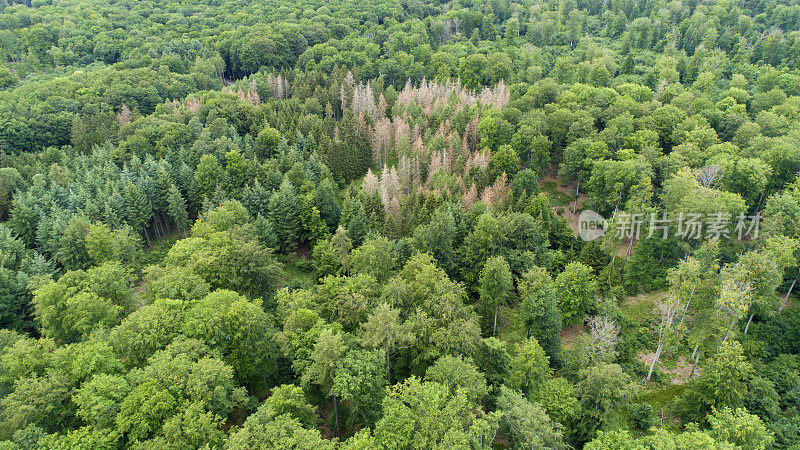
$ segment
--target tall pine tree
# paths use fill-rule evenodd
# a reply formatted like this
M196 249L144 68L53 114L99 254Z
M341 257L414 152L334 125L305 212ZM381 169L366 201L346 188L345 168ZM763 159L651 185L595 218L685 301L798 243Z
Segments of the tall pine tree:
M185 234L188 223L188 215L185 201L179 190L173 185L169 189L167 199L168 214L173 221L178 230Z
M353 203L353 207L351 216L347 225L348 236L352 241L354 247L360 246L368 232L368 220L363 205L360 200L355 199Z
M290 251L295 248L300 222L298 200L294 187L285 179L270 200L269 211L270 209L270 219L274 227L274 231L278 238L278 246L281 251Z
M135 230L143 231L149 247L151 245L148 232L147 227L152 217L152 206L143 191L139 187L129 181L125 187L126 219L129 225Z

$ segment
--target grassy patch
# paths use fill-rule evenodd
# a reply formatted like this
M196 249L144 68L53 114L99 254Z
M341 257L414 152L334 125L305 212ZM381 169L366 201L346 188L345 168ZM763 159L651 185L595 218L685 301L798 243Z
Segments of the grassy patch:
M502 307L500 312L501 314L502 320L498 329L497 338L507 343L509 347L509 352L514 352L516 344L526 340L526 334L524 329L519 323L518 315L516 310L505 307Z
M311 289L316 285L317 281L313 271L309 266L311 260L294 255L278 255L278 260L283 263L284 275L280 285L290 287L294 289Z
M558 190L558 183L555 181L547 181L541 183L540 187L549 199L551 206L565 206L569 204L574 200L574 196Z
M153 239L151 247L145 249L141 259L142 267L161 264L169 251L176 242L184 237L182 233L175 231L158 240Z
M673 410L674 400L683 394L686 388L686 384L677 384L679 385L654 386L643 393L640 397L641 401L649 403L653 408L659 421L656 422L656 427L661 427L677 432L680 426L680 420L674 414Z
M586 326L582 324L571 326L566 326L562 328L561 333L561 344L563 349L568 349L572 348L576 344L577 344L581 337L587 334L589 330Z
M645 391L641 396L641 400L650 403L654 408L661 407L671 407L674 399L682 395L686 388L686 384L670 384L668 385L655 385Z
M656 304L668 295L666 291L663 290L640 294L636 296L626 298L620 306L620 311L628 318L639 324L643 324L648 320L653 320L656 316L654 311Z

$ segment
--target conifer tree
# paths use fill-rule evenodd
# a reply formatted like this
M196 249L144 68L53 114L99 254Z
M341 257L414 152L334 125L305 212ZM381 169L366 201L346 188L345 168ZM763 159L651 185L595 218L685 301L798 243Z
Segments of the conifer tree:
M325 178L317 187L314 193L314 205L319 211L322 218L330 229L333 231L339 222L340 214L340 209L336 199L334 187L330 178Z
M294 188L288 180L284 180L277 191L270 200L269 208L270 212L270 219L274 227L274 230L278 238L278 246L280 250L285 252L294 250L300 226L299 208L297 195Z
M152 207L145 194L139 187L129 181L125 187L125 198L126 208L125 213L127 223L135 230L143 231L149 247L151 244L147 230L147 226L152 216Z
M331 239L331 244L335 250L344 273L348 275L350 266L350 252L353 247L352 241L348 236L347 230L346 230L340 225Z
M261 244L271 249L277 248L278 242L278 238L275 232L273 224L265 217L259 214L253 222L254 233Z
M352 241L354 247L360 246L368 232L368 220L362 203L357 198L354 202L351 216L347 227L348 235Z
M168 207L168 213L178 230L185 234L188 223L188 215L185 201L179 190L174 185L170 187L167 199Z

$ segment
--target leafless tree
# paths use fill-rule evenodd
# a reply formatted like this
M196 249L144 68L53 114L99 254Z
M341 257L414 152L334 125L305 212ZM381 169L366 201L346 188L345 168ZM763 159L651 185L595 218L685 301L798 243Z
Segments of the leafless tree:
M399 166L399 178L402 186L405 190L409 190L412 184L413 180L413 170L411 161L408 156L404 154L400 157Z
M591 316L585 321L589 329L589 334L584 351L584 356L589 363L606 362L613 360L616 356L616 347L619 341L619 336L620 328L613 319L603 316Z
M118 122L119 127L122 127L127 124L131 122L132 118L132 114L129 108L126 104L122 104L118 113L116 117Z
M401 185L397 172L394 166L390 169L385 166L380 179L380 190L382 203L386 209L393 198L397 198L402 194Z
M473 182L469 190L464 192L462 196L462 203L464 208L468 208L478 201L477 188Z
M715 188L717 184L724 176L724 171L721 166L714 164L710 164L695 171L695 178L701 186L709 188Z
M368 169L367 173L363 181L362 186L362 190L367 193L370 194L377 192L380 187L379 181L376 175L372 171L371 169Z

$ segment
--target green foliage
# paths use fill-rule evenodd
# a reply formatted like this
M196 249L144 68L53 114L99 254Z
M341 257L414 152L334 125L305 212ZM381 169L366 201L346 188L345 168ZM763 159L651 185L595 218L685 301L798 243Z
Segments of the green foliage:
M585 445L584 448L591 450L610 450L615 449L634 450L638 450L646 448L640 443L626 430L622 430L618 431L598 431L598 437Z
M312 251L312 257L315 273L318 279L322 279L329 275L334 275L338 273L341 267L338 253L329 240L324 239L317 242Z
M565 323L574 324L581 320L584 316L595 308L595 298L596 284L595 277L591 269L579 262L572 262L565 267L564 271L557 276L555 280L555 286L557 303Z
M513 443L513 448L523 449L530 448L536 448L559 449L566 448L563 438L563 427L559 424L551 421L549 417L538 403L531 403L518 393L504 386L497 400L498 409L503 414L501 422L504 428L507 428Z
M0 400L1 414L3 421L2 434L8 435L15 430L22 429L31 424L38 426L49 432L56 432L70 427L75 424L74 414L75 406L69 401L71 385L69 378L55 374L51 376L29 376L17 379L14 385L14 391Z
M383 283L388 279L395 269L396 261L395 253L393 243L383 236L376 236L378 237L369 238L360 246L352 251L349 258L350 270L352 274L368 274L372 276L379 282Z
M211 436L227 415L236 408L246 407L248 402L244 389L235 385L233 369L227 365L208 347L196 340L176 340L163 350L154 354L149 360L147 366L130 372L128 376L133 388L120 404L116 420L116 429L125 435L129 444L144 441L162 435L180 439L189 445L200 436Z
M574 385L564 378L556 377L547 380L537 389L533 390L529 396L532 401L540 404L545 410L550 418L554 421L563 424L569 424L575 418L579 411L579 404L575 393L575 389Z
M252 418L254 422L267 423L279 417L286 415L299 422L303 427L312 428L317 424L318 420L313 406L306 401L302 388L294 385L281 385L272 390L271 394L257 410L248 419Z
M50 274L53 270L52 264L47 261L39 254L26 248L23 242L14 236L7 227L0 225L0 278L0 327L10 330L27 331L31 330L34 326L33 322L29 316L31 307L28 286L33 276Z
M171 267L149 266L144 270L144 279L145 289L140 294L139 298L145 302L152 303L159 299L168 299L179 300L189 304L202 299L210 292L210 285L189 267Z
M735 410L727 407L720 410L712 407L712 413L708 418L711 430L710 435L717 440L724 441L737 445L744 449L751 449L753 450L769 448L774 440L772 435L757 416L750 414L744 408L739 408Z
M510 368L510 376L508 383L512 388L520 389L524 392L528 393L533 391L535 387L541 384L551 375L552 371L549 366L549 360L535 338L529 338L517 346L515 356L512 358Z
M168 208L168 213L178 230L185 232L189 223L185 200L178 189L174 186L171 186L167 196Z
M83 384L78 392L74 395L74 400L78 407L76 414L87 423L97 428L114 428L114 419L120 409L120 405L132 389L127 380L122 377L114 375L104 375L100 374Z
M581 407L581 421L577 432L590 436L598 429L613 429L619 426L621 419L621 413L628 408L637 392L637 386L628 374L624 373L619 365L602 363L581 370L579 374L580 379L576 387L576 391Z
M84 239L87 252L94 264L102 264L108 261L119 261L133 267L137 266L141 251L141 243L139 237L134 235L129 228L118 229L112 231L106 224L100 223L91 225Z
M380 284L370 275L360 274L349 277L337 276L326 276L318 287L315 297L320 310L324 318L330 321L340 323L348 332L357 329L359 323L363 323L370 311L376 304L380 294Z
M182 329L184 335L206 343L210 347L218 350L226 362L234 369L236 378L242 384L256 380L266 382L267 374L274 373L276 368L275 355L277 350L273 337L275 332L271 318L264 311L259 303L251 301L232 291L217 290L209 294L186 311Z
M513 147L506 144L507 145L502 145L492 154L491 161L491 171L493 179L503 173L513 176L519 169L520 159Z
M334 378L332 393L353 404L355 412L365 424L373 424L380 416L380 409L385 393L387 383L385 362L387 358L384 350L352 350L343 358L338 361Z
M210 211L194 224L192 231L192 237L178 241L169 251L165 260L166 266L182 266L190 268L201 277L214 289L234 289L258 297L271 298L280 272L280 266L275 259L270 249L261 244L254 232L249 215L240 202L229 201Z
M727 341L721 347L718 354L709 362L696 380L691 383L678 404L679 411L688 419L701 422L715 407L719 410L726 408L741 408L747 391L748 381L753 371L752 365L748 362L743 354L742 345L736 341Z
M82 427L78 429L62 435L49 435L41 439L37 442L39 448L56 450L67 449L95 449L112 450L119 447L120 434L112 430L98 429L90 427Z
M90 224L85 219L74 217L69 222L60 238L58 238L59 249L57 255L58 261L68 270L72 270L85 269L89 267L92 261L88 251L85 239L89 232L90 228Z
M151 305L147 305L127 316L118 326L111 330L108 337L109 341L116 352L128 367L140 366L155 352L164 348L177 336L182 326L182 320L183 313L180 308L165 302L157 302Z
M632 408L631 415L631 419L635 427L642 430L648 430L655 424L656 420L654 411L651 405L647 403L640 403Z
M623 161L616 161L603 159L595 162L587 186L587 191L593 200L598 211L607 213L615 210L629 200L634 193L634 189L644 190L643 186L649 187L652 169L644 158L637 159L627 159Z
M448 388L451 395L460 390L466 395L468 400L472 402L478 401L484 398L488 393L488 389L485 376L468 360L466 361L461 357L447 356L443 356L436 361L433 365L428 368L425 377L425 381L434 381Z
M341 448L348 450L368 450L376 447L375 439L371 434L369 429L362 429L341 444Z
M492 335L496 335L497 325L498 310L501 305L507 304L507 301L511 294L512 283L512 279L509 265L503 257L494 257L487 260L479 278L479 293L481 301L481 311L484 318L485 328L488 335L488 330L491 326Z
M362 324L359 339L360 343L367 348L382 349L386 356L386 367L389 378L391 377L391 356L397 351L413 343L416 338L410 321L403 322L400 318L400 311L391 307L386 303L381 302Z
M120 405L120 411L116 418L117 429L121 432L126 433L133 442L144 440L154 435L169 416L173 414L176 407L176 400L168 391L160 389L155 382L148 382L136 387L131 392Z
M551 364L559 367L561 359L561 345L560 332L562 327L561 314L558 308L555 286L551 277L543 268L535 267L524 274L518 286L522 300L518 310L528 336L536 339L547 355Z
M288 181L284 180L278 190L270 199L269 208L270 214L269 218L274 225L274 229L277 236L281 251L286 251L293 250L296 244L295 242L298 238L298 230L300 226L300 209L298 203L297 195L294 188Z
M420 382L416 377L411 377L401 384L397 384L388 394L383 403L383 417L377 422L374 433L377 445L381 447L403 448L435 445L454 446L468 446L472 448L490 448L492 437L497 430L499 419L497 414L486 414L471 405L462 391L458 391L452 396L446 387L435 382Z
M443 270L436 267L432 257L426 254L417 254L410 259L397 276L390 279L383 291L382 300L399 307L403 315L412 325L411 329L416 338L414 342L414 366L421 368L426 367L441 355L454 353L471 356L476 354L480 343L480 334L477 319L472 311L464 304L466 295L461 285L450 280Z
M87 338L95 330L108 329L119 323L125 311L131 308L131 285L129 272L116 262L109 262L100 266L92 268L85 272L80 270L68 272L57 281L43 280L34 291L33 302L37 319L45 336L66 342L72 342Z
M135 8L104 0L61 2L23 0L0 7L0 433L0 448L334 448L333 422L345 448L485 448L499 445L532 448L595 448L791 448L800 444L799 317L795 304L800 198L798 11L793 2L501 2L320 2L140 1ZM666 420L651 432L652 411L635 396L643 368L638 356L658 338L662 371L692 355L699 367L684 385L647 387L654 407L671 409L664 399L685 391L671 412L683 418L681 431ZM759 237L711 239L708 225L694 238L650 236L649 213L739 219L739 214L762 215ZM579 207L619 215L601 243L581 243L573 231ZM617 240L623 214L643 214L642 239ZM588 314L589 333L574 340ZM340 431L338 410L349 420Z
M235 431L225 443L225 448L236 449L284 448L290 448L310 450L331 450L335 448L333 443L322 438L318 430L305 429L300 422L289 414L284 414L268 421L263 415L253 415L249 417L241 428Z
M340 333L335 334L326 329L321 331L314 345L313 351L311 355L311 364L303 374L303 378L304 382L318 385L324 394L332 393L336 371L339 360L345 356L347 348Z
M124 197L126 205L125 214L126 219L134 230L143 230L150 246L149 238L146 228L152 217L153 212L152 205L146 195L141 188L134 184L129 182L125 187L125 192Z
M464 242L461 248L460 255L462 276L469 286L478 286L480 273L486 260L492 256L498 253L501 237L500 227L496 218L490 213L484 213L479 217L476 225L472 232L464 238Z

